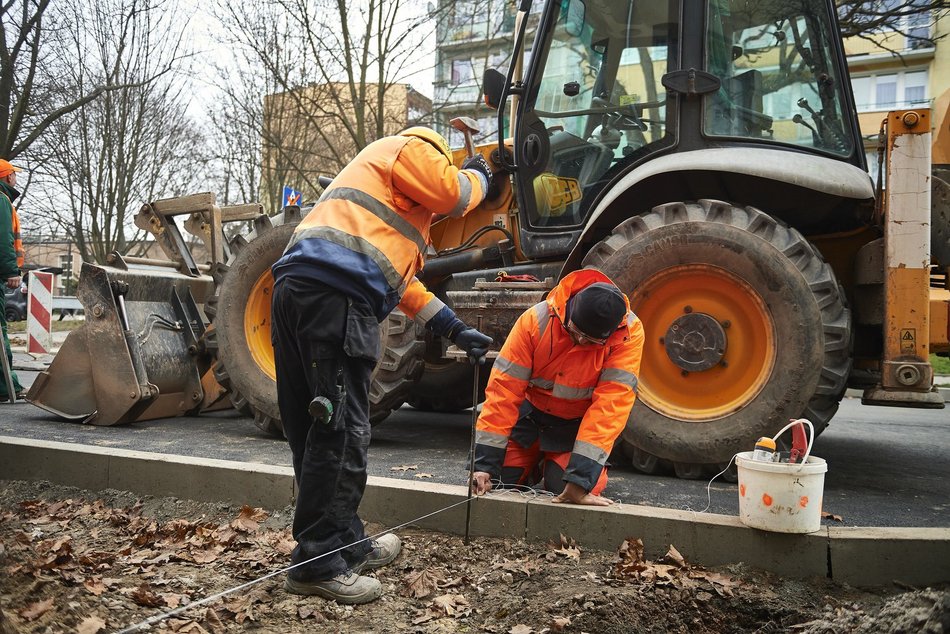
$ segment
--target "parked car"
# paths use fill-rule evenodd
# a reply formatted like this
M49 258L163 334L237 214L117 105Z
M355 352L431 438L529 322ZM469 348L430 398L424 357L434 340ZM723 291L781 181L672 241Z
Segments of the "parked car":
M27 290L26 286L22 284L14 289L4 287L5 295L5 316L7 322L20 321L25 320L27 313Z

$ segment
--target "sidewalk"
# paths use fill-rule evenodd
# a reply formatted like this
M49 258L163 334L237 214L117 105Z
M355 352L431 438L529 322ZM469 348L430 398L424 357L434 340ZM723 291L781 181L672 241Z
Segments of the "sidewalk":
M49 354L27 353L27 338L25 332L15 333L9 333L11 348L13 355L13 369L20 371L42 371L47 368L69 334L69 331L52 333L53 345Z

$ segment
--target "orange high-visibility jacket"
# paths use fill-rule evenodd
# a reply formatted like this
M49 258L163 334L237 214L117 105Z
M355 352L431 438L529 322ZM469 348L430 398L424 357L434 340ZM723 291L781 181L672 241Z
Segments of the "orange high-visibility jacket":
M12 207L12 222L13 244L16 255L17 264L18 268L22 269L25 262L25 253L21 236L20 223L16 207Z
M459 217L475 208L484 197L486 181L476 170L459 170L428 142L415 137L392 136L378 140L368 146L336 176L312 210L297 227L284 254L272 268L278 281L283 275L302 274L364 299L373 309L381 322L397 304L411 317L424 322L447 308L413 276L423 267L433 214Z
M597 282L612 282L606 275L595 269L583 269L569 274L550 292L546 300L527 310L517 321L495 361L486 390L486 397L476 430L476 469L497 476L500 472L510 434L518 419L520 407L525 399L536 409L563 419L582 419L564 478L590 491L600 474L615 441L626 425L635 400L644 339L643 325L630 308L626 295L627 318L608 339L605 345L576 345L564 326L567 300L585 287Z

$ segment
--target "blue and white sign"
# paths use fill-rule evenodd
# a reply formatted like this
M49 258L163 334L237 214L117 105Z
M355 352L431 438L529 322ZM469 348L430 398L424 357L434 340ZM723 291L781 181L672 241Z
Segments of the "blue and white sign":
M295 205L299 206L302 201L302 192L295 190L292 186L285 185L283 189L283 202L282 207L285 207Z

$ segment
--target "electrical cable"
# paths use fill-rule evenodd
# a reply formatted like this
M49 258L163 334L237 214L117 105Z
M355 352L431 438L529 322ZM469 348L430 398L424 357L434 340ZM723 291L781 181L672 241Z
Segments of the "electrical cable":
M281 569L272 572L243 584L231 588L167 612L155 615L119 631L115 634L127 634L158 623L166 619L198 606L205 605L227 595L252 586L298 567L308 564L316 560L333 554L365 541L374 539L387 533L392 532L463 504L469 503L478 497L470 497L399 525L333 550Z
M513 242L514 238L510 231L502 227L494 225L488 225L478 229L467 239L458 246L442 250L436 254L440 257L455 254L469 249L473 246L475 241L482 236L492 231L498 231L504 233L509 240Z

